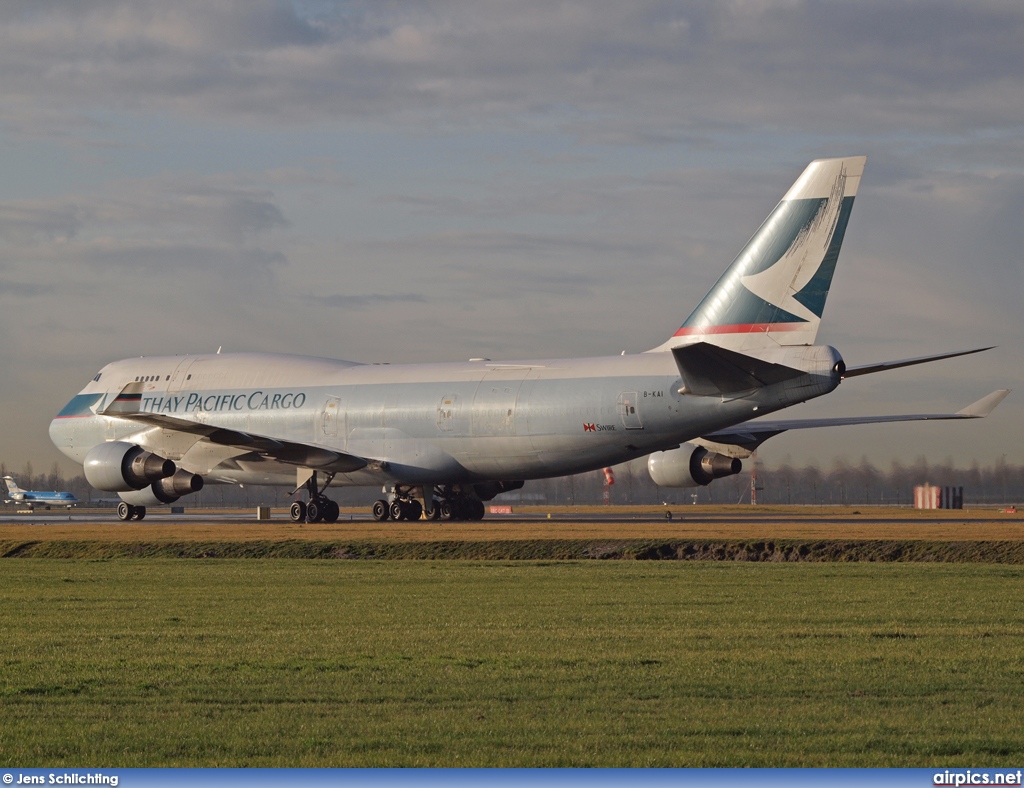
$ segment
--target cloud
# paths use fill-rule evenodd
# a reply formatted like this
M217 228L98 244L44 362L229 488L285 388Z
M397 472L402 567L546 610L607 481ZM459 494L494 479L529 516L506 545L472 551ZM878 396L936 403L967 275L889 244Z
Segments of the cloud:
M9 296L17 298L33 298L52 294L56 288L51 284L27 283L0 279L0 296Z
M8 244L21 245L72 238L76 235L85 219L85 210L81 205L61 199L57 201L25 200L0 202L0 239Z
M1024 97L1024 70L1018 50L1024 35L1024 8L1011 4L876 0L869 2L674 3L663 0L630 3L450 2L308 5L279 2L83 2L57 6L26 1L7 4L0 18L0 117L9 128L24 127L23 107L34 106L37 124L48 119L35 96L48 96L45 107L94 118L98 110L141 111L289 126L311 122L406 123L444 127L532 127L546 123L589 140L655 144L763 129L877 131L964 129L980 125L1015 129Z
M215 281L227 276L243 287L252 280L260 281L288 262L283 252L254 243L255 238L289 226L269 191L225 183L223 178L165 177L110 183L100 195L65 195L48 200L0 200L0 239L8 270L19 270L29 288L45 283L60 288L87 286L100 271L150 272L170 276L189 271L202 271Z
M386 294L308 295L304 297L306 301L316 305L345 310L367 310L381 305L394 304L426 303L427 299L420 295L403 293L397 294Z

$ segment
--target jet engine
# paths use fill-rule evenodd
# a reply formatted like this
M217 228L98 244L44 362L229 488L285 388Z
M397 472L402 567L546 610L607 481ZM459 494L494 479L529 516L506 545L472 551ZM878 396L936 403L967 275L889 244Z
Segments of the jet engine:
M177 470L174 462L158 456L136 445L121 441L115 441L97 445L88 452L84 460L84 473L89 484L97 489L107 491L120 491L139 490L157 481L173 476Z
M145 489L119 492L119 497L125 502L134 506L155 506L161 504L170 504L175 502L183 495L194 493L202 489L204 485L203 477L197 474L193 474L180 468L172 476L158 480Z
M655 483L663 487L688 487L705 486L715 479L737 474L742 470L742 464L740 460L685 442L678 448L667 451L651 453L648 460L648 470Z

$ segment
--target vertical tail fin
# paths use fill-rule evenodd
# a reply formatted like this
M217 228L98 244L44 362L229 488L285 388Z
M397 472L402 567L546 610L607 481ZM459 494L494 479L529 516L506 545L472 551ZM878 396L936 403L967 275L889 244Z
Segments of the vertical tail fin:
M700 341L740 351L783 345L813 345L866 159L865 156L812 161L746 246L673 337L658 349L663 350Z
M9 493L12 494L22 492L20 488L16 483L11 476L4 476L3 478L6 483Z

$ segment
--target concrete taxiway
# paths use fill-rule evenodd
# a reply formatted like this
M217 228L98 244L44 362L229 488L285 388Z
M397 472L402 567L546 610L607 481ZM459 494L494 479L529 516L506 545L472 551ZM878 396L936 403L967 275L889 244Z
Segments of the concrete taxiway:
M272 511L270 520L257 520L255 510L196 510L181 515L154 511L141 522L119 522L111 510L38 511L32 514L0 513L0 540L156 540L160 541L231 540L359 540L364 539L414 541L461 540L679 538L769 539L916 539L939 540L1024 540L1024 516L994 508L921 511L891 507L682 507L616 507L610 511L599 507L533 507L509 514L490 514L481 522L375 521L362 509L344 511L337 523L292 523L284 507Z

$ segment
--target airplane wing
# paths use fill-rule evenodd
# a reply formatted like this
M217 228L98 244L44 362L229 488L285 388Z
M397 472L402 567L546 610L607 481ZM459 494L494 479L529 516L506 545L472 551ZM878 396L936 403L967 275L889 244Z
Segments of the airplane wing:
M1011 389L999 389L954 413L918 414L806 419L751 421L702 436L703 441L736 446L751 452L755 450L768 439L789 430L862 424L933 420L950 420L983 418L989 415L1009 393Z
M167 415L140 411L142 384L133 382L126 386L99 415L113 416L199 436L213 443L237 448L288 464L336 473L347 473L356 471L370 464L367 459L311 443L296 442L258 435Z

